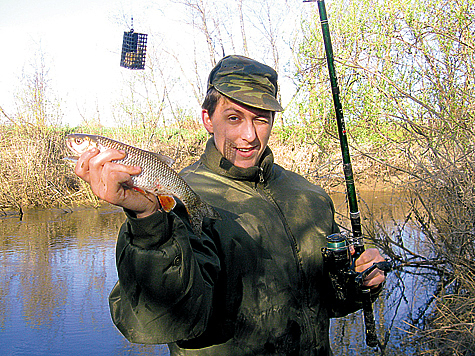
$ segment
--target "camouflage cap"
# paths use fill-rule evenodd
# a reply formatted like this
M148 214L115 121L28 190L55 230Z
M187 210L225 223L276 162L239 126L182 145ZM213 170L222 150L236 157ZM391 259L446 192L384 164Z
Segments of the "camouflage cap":
M222 94L238 102L245 104L249 106L272 111L284 111L276 98L278 90L277 75L276 71L270 67L264 64L243 56L233 55L229 55L220 60L210 73L208 80L208 90L213 87Z

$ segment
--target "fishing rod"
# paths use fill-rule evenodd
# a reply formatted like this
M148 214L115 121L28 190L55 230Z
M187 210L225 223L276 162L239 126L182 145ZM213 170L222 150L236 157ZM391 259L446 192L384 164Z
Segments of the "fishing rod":
M354 182L353 173L345 124L341 102L337 76L334 64L334 57L331 40L328 20L324 0L305 0L302 2L317 2L319 11L325 50L330 80L332 94L336 117L341 150L343 162L343 167L346 185L347 195L352 231L356 252L360 254L364 251L360 214L358 207L356 191Z
M352 233L352 237L348 243L354 247L355 251L352 260L356 260L365 250L356 193L350 156L347 135L341 102L337 76L334 64L334 56L332 46L328 19L324 0L303 0L303 2L317 2L321 24L333 100L335 111L343 163L343 169L345 178L349 211ZM333 283L337 288L337 293L345 294L346 289L340 285L348 279L350 274L354 278L360 294L364 316L366 339L366 344L371 347L382 347L377 337L370 290L363 287L363 279L372 271L377 267L389 272L389 266L388 262L379 263L374 265L367 270L360 274L353 271L346 271L348 265L341 265L341 261L345 258L346 251L348 247L341 234L335 234L327 237L327 248L323 250L325 260L330 260L330 265L335 266L334 270L339 269L344 271L335 271L339 276L331 278ZM347 259L352 259L349 255ZM354 269L354 266L349 267Z

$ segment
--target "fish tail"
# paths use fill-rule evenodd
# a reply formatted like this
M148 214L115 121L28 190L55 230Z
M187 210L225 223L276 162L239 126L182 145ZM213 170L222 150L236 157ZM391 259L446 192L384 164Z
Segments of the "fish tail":
M218 212L210 205L204 202L202 202L202 207L203 211L205 211L204 217L207 217L211 219L217 220L221 220L221 218Z
M192 207L188 207L189 217L192 229L197 237L200 237L202 232L202 223L204 218L207 217L211 219L221 219L221 218L217 211L212 207L208 204L202 201L198 202L200 203Z

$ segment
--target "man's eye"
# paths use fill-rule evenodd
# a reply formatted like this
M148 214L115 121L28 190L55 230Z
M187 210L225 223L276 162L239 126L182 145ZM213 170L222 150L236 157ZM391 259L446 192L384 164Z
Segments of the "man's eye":
M239 118L235 116L232 116L228 118L229 120L230 121L235 122L239 120Z
M256 121L257 123L262 124L268 124L269 122L269 120L265 118L257 118Z

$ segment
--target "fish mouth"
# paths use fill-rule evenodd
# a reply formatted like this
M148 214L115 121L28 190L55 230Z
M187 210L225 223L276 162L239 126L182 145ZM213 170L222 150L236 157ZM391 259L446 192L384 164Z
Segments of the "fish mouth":
M66 142L67 147L72 151L75 152L75 151L69 138Z
M75 164L76 164L79 158L79 156L66 156L61 159L64 161L69 162Z

